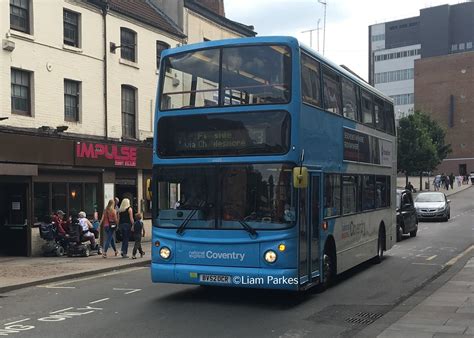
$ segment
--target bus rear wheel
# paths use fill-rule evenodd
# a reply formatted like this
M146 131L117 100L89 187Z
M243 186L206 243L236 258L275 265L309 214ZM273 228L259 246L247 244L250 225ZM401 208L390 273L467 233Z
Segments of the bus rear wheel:
M324 290L331 286L334 283L336 275L336 266L335 253L333 249L329 247L326 247L323 256L323 272L321 282L321 289Z
M377 256L374 257L374 263L379 264L383 260L383 256L385 248L384 244L385 242L385 234L383 226L382 225L379 229L377 247Z

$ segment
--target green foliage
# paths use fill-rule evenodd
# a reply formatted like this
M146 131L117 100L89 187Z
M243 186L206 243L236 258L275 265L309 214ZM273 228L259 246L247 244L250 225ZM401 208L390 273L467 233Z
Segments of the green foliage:
M416 174L426 171L433 171L451 151L451 144L445 144L445 132L438 123L422 112L416 111L415 113L399 120L398 135L398 171L403 172L407 175Z

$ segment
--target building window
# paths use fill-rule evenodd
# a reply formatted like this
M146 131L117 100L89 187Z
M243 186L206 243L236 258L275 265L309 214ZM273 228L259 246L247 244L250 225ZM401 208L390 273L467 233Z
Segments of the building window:
M12 113L22 115L31 116L31 73L27 71L24 71L16 69L11 69L11 105Z
M452 44L451 51L457 51L458 49L458 45L456 44Z
M68 121L75 122L79 121L79 114L80 92L80 82L69 80L64 80L64 112L65 120Z
M156 66L158 70L160 67L161 53L165 50L171 47L170 46L170 45L162 41L156 41ZM171 71L170 67L169 69L168 67L168 71Z
M120 43L121 51L121 58L134 62L136 62L136 33L133 31L129 29L125 28L121 28L121 45Z
M122 85L122 133L123 137L128 138L136 138L135 120L136 121L136 89L130 86Z
M34 183L34 212L35 222L43 220L45 216L50 215L49 200L49 183Z
M473 45L473 43L471 42L467 42L466 45L466 49L472 49Z
M459 50L465 50L465 43L460 43L459 46Z
M64 44L69 45L75 47L79 47L79 22L80 14L68 10L64 10L63 13L64 35Z
M29 5L29 0L10 0L10 28L19 31L24 32L30 34L29 13L30 10Z

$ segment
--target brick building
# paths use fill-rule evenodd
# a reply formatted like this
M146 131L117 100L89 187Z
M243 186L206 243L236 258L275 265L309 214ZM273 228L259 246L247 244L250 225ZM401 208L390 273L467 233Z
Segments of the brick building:
M454 173L455 175L468 173L474 171L474 52L460 53L419 59L415 61L415 109L427 113L444 127L446 131L446 143L450 143L453 150L437 169L437 173Z
M151 175L152 142L155 99L161 50L192 42L201 42L205 36L214 39L256 35L250 27L236 23L221 16L220 1L215 1L211 11L197 1L169 0L64 0L54 1L10 0L0 2L0 30L2 45L0 52L0 181L0 254L25 255L39 255L42 242L35 224L46 214L59 209L69 212L84 210L90 218L96 211L101 212L106 201L114 196L131 198L134 209L144 212L146 226L150 226L150 205L147 182ZM169 8L174 10L177 20L166 13Z

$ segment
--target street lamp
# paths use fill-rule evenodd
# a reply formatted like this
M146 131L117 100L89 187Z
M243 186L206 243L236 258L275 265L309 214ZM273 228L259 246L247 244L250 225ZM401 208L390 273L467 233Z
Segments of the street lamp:
M327 1L318 0L318 4L319 3L323 5L324 5L324 17L323 30L324 28L323 35L323 56L325 53L325 42L326 24L326 15Z

